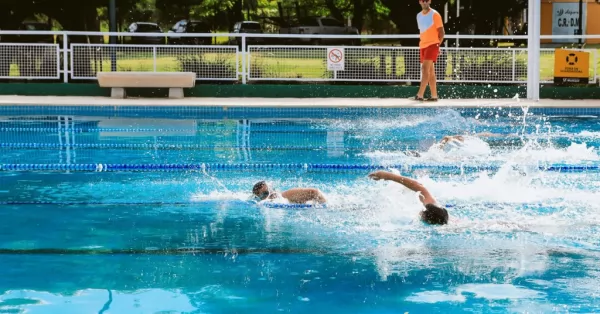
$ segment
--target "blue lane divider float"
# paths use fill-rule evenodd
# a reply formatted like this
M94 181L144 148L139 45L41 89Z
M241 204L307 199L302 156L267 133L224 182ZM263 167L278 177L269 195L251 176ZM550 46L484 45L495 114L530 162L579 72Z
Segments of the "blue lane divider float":
M229 127L222 127L214 126L216 127L192 129L162 128L68 128L28 127L10 127L0 128L0 132L27 133L57 133L61 132L84 133L101 133L110 132L129 133L152 132L178 132L185 133L200 132L208 130L222 130L229 129ZM326 133L329 131L341 131L343 130L331 129L312 129L304 127L289 127L279 128L275 127L253 126L253 132L257 132L261 133L266 132L289 133Z
M304 163L276 164L243 163L239 164L213 163L201 163L197 164L0 164L0 171L93 171L98 172L131 171L141 171L145 172L162 171L182 171L205 170L251 170L272 169L295 170L335 170L340 171L390 169L399 169L406 171L425 169L464 171L492 171L500 169L500 165L441 165L437 164L391 165L361 164L308 164ZM558 164L556 165L538 166L537 168L542 171L567 172L580 172L600 170L600 165L595 164L591 165L566 165Z
M164 201L113 201L0 201L0 206L30 205L34 205L38 206L42 205L63 206L91 206L95 205L104 206L163 206L167 205L174 206L198 206L209 203L216 203L216 201L210 202L177 201L166 202ZM256 205L269 208L288 209L299 209L326 208L326 204L319 204L315 205L311 204L293 204L264 202L258 203L251 201L233 201L229 200L223 202L232 203L237 203L240 205Z
M79 133L89 133L112 132L180 132L196 132L197 129L158 128L59 128L37 127L6 127L4 128L0 128L0 132L17 132L46 133L68 132Z
M318 145L312 146L274 145L256 145L252 146L230 145L213 145L191 144L165 144L143 143L58 143L0 143L0 148L17 149L63 149L67 148L78 149L213 149L217 148L226 149L237 149L242 148L256 150L327 150L327 148ZM344 150L363 149L365 147L344 147Z
M263 202L265 203L261 203L258 205L263 206L269 208L291 209L300 209L325 208L328 206L325 204L320 204L316 205L308 204L293 204L279 203Z
M41 206L92 206L96 205L101 206L188 206L197 206L222 202L231 203L235 203L239 205L255 205L268 208L283 209L317 209L328 208L327 204L293 204L285 203L263 202L232 200L218 201L172 201L168 202L162 201L0 201L0 206L30 205ZM493 208L497 208L500 206L516 206L524 208L536 209L544 207L551 207L555 206L551 204L535 203L531 203L479 202L481 203L461 204L448 203L442 206L449 209L464 207L479 207L481 206Z
M196 204L195 202L184 201L176 202L152 201L142 202L126 201L128 202L95 201L0 201L0 205L57 205L66 206L83 205L81 206L90 205L120 205L124 206L147 205L191 205ZM202 203L196 203L201 205Z

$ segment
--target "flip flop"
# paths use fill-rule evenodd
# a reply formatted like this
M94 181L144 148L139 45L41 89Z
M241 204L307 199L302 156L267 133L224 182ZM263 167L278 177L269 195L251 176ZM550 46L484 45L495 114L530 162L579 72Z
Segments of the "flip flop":
M424 98L416 96L411 97L408 99L412 100L419 101L424 101Z
M434 102L438 101L438 98L429 98L425 101Z

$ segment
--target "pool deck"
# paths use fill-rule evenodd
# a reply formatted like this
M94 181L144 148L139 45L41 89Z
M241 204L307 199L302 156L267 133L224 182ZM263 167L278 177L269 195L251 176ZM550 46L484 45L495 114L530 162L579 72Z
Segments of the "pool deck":
M552 108L600 108L600 100L566 100L544 99L537 101L510 99L444 99L437 102L419 102L407 99L385 98L187 98L179 99L157 98L138 98L116 99L105 97L39 96L0 96L0 106L37 105L61 106L181 106L238 107L277 107L300 108L334 108L357 107L394 108L453 107L529 107Z

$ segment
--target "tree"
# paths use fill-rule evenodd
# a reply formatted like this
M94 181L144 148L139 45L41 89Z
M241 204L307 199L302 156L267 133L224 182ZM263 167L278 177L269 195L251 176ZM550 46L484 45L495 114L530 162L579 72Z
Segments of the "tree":
M157 10L161 11L163 15L162 19L172 20L189 19L192 6L203 4L203 0L157 0L155 5Z
M365 18L370 10L374 10L375 0L324 0L328 9L331 12L332 16L341 21L344 21L348 16L352 16L352 25L360 31L363 29Z

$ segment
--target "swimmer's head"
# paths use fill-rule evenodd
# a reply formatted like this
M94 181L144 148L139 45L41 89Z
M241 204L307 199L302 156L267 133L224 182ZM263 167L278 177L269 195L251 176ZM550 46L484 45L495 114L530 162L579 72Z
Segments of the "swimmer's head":
M406 151L405 154L406 155L410 157L421 157L421 155L418 151L414 151L410 150L408 151Z
M253 193L258 199L262 200L266 199L270 194L270 190L268 184L264 181L260 181L254 185L253 189Z
M446 209L432 204L428 204L425 206L425 210L420 213L421 219L424 222L430 224L443 225L448 223L449 216Z

